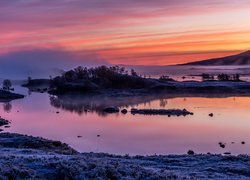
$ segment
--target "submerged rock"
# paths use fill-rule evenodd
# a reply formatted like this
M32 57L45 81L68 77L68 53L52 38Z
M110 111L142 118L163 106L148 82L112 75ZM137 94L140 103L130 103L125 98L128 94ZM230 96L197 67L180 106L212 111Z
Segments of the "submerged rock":
M212 113L210 113L209 116L212 117L215 115Z
M178 109L133 109L135 108L131 109L131 114L135 114L152 115L161 115L176 116L180 116L193 115L193 113L188 111L185 109L182 110Z
M109 113L118 113L119 112L119 108L115 106L110 106L112 107L107 107L103 109L104 112Z

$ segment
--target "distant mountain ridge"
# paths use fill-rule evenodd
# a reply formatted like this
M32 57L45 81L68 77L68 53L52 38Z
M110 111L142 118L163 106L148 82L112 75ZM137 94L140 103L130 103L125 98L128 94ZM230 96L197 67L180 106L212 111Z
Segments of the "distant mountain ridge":
M250 50L236 55L229 56L218 58L216 58L205 60L193 62L182 64L180 65L201 65L218 66L235 65L250 65Z

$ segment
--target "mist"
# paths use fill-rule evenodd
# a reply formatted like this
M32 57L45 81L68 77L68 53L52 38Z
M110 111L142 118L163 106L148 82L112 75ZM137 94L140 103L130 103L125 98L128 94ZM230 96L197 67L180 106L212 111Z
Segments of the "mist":
M35 49L35 50L16 52L8 54L0 55L0 78L5 78L14 79L18 80L25 79L29 76L33 78L47 78L50 76L54 76L59 75L62 70L66 70L74 68L78 66L84 66L91 67L101 65L107 65L108 63L104 60L99 58L95 55L78 55L80 54L65 51L56 49Z

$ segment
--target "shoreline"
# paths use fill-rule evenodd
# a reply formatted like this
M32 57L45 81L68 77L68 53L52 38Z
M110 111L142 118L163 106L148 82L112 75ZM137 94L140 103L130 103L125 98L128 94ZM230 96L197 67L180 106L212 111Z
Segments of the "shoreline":
M236 156L232 155L204 154L182 155L160 155L142 156L116 155L101 153L79 153L67 145L58 141L54 141L48 140L38 137L27 136L14 133L0 133L0 147L0 164L2 168L0 170L0 178L37 178L56 179L60 178L85 179L91 178L114 179L119 179L124 178L133 179L172 178L176 179L183 178L229 178L241 178L245 179L250 177L249 162L250 164L250 156L244 155L240 155Z
M29 84L25 84L21 86L28 88L30 91L43 93L47 93L51 95L70 95L74 94L79 95L88 95L96 96L101 95L121 97L134 96L144 96L157 94L176 95L183 95L183 94L187 95L187 91L189 96L196 95L212 96L221 95L241 95L243 96L250 95L250 82L242 81L201 81L203 82L197 81L163 81L156 79L143 79L149 84L143 88L103 88L88 90L90 89L84 89L84 86L79 89L80 83L71 84L70 88L64 91L59 90L50 88L50 80L44 79L35 79Z
M18 99L21 99L25 97L24 95L10 92L11 91L0 90L0 102L7 102Z

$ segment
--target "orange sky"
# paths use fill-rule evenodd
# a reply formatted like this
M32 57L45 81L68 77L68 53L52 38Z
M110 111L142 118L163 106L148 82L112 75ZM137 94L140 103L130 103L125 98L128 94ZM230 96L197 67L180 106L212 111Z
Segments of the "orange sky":
M87 57L97 57L102 60L112 64L125 64L162 65L175 64L234 54L250 49L250 0L205 0L201 1L195 0L177 0L173 1L159 0L154 1L144 0L126 0L122 1L108 0L56 0L52 1L46 0L12 0L12 1L0 1L0 22L1 26L0 31L1 35L0 40L0 54L9 54L16 52L47 48L52 49L58 49L75 53L82 56L82 61Z

